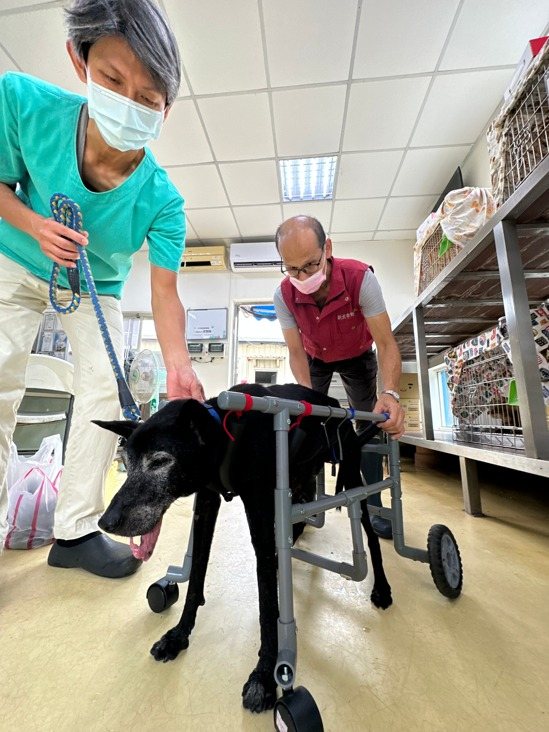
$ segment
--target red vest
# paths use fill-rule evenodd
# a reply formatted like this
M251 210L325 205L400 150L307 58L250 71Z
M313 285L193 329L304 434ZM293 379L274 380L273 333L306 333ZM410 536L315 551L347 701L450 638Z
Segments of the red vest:
M296 321L306 353L325 362L345 360L359 356L371 347L373 339L359 305L359 295L365 272L370 268L368 264L355 260L333 258L328 297L322 309L318 307L312 296L300 293L286 277L282 282L281 290L284 301Z

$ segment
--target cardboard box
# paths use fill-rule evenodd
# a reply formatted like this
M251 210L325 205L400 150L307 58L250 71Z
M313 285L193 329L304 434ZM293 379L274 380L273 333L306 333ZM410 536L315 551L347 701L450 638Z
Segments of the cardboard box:
M419 394L418 375L415 373L406 373L401 375L399 386L399 391L401 398L401 402L405 399L419 399Z
M525 50L516 68L512 78L507 88L504 93L504 100L506 101L513 92L525 74L532 61L538 54L548 40L549 36L541 37L529 40Z
M405 414L409 414L413 413L420 414L420 401L418 398L414 399L409 399L405 398L400 400L400 404L405 412Z
M417 420L405 420L404 426L406 432L422 432L422 423Z

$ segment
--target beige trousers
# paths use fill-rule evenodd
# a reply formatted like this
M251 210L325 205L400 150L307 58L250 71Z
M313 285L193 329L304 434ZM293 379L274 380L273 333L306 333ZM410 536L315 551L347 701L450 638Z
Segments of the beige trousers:
M91 423L92 419L112 420L120 418L116 381L103 342L90 298L84 296L78 310L72 314L59 316L72 348L74 364L74 405L63 473L55 516L54 535L61 540L77 538L97 529L97 522L104 508L103 497L104 482L115 452L117 439L115 435ZM0 550L7 530L7 501L6 471L10 444L16 421L16 413L24 393L26 364L44 311L49 302L48 283L36 277L0 253ZM123 324L120 303L115 297L103 296L100 301L118 359L123 355Z

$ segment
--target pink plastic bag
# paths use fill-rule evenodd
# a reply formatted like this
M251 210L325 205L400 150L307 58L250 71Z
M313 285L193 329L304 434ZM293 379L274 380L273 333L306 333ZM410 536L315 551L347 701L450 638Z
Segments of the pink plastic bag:
M38 452L30 458L23 458L12 452L8 474L9 505L8 510L8 531L4 544L6 549L33 549L53 542L54 515L62 469L61 459L62 445L60 437L56 436L45 438Z

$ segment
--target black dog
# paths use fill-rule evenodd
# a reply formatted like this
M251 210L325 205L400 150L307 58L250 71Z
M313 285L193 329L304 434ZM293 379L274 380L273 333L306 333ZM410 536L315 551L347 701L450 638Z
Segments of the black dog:
M123 452L127 470L127 478L99 522L101 529L123 536L142 536L141 546L133 545L135 555L145 559L153 552L163 514L176 498L196 493L193 558L187 595L181 621L152 646L151 653L159 661L171 661L188 645L199 605L204 605L204 583L214 529L222 496L229 499L236 493L243 501L257 562L261 643L258 663L243 688L243 706L257 713L273 707L276 699L276 685L273 674L277 656L277 563L274 532L275 444L272 415L251 411L229 416L227 428L237 437L232 443L220 423L205 406L194 400L177 400L171 402L144 423L120 422L96 422L127 439ZM360 470L360 442L349 420L340 424L338 436L337 420L305 417L297 430L290 431L290 485L295 503L314 499L316 476L326 462L333 460L334 450L341 444L343 453L339 469L337 490L362 485ZM365 501L362 505L362 523L367 535L374 574L374 584L370 599L376 607L386 608L392 603L390 587L383 570L379 539L372 530ZM268 388L253 384L236 386L232 390L259 396L273 396L339 407L338 401L298 385L272 386ZM222 418L226 415L217 405L216 398L207 401ZM303 531L304 523L294 526L294 539ZM230 465L225 458L230 450Z

